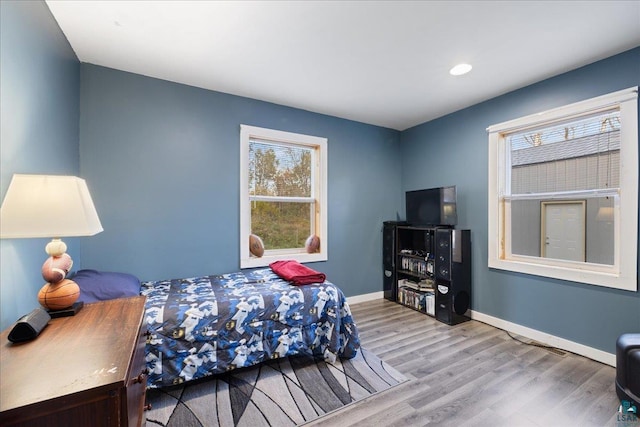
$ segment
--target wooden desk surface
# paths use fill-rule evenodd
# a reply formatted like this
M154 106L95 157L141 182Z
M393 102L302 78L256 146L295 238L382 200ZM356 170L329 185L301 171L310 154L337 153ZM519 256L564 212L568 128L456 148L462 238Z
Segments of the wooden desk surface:
M8 335L12 327L2 332L0 340L0 411L4 412L42 402L63 399L67 396L91 390L109 389L125 385L132 356L134 352L143 319L145 296L133 297L87 304L74 316L51 319L38 337L31 341L15 344L8 341Z

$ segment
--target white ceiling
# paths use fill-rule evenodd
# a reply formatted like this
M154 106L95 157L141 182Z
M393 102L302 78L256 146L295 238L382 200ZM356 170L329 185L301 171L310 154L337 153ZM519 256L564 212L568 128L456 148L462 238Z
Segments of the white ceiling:
M93 1L45 0L80 61L194 86L252 98L362 122L402 130L527 85L579 67L640 45L640 1L234 1ZM468 62L474 67L470 74L458 77L449 76L448 70L459 62Z

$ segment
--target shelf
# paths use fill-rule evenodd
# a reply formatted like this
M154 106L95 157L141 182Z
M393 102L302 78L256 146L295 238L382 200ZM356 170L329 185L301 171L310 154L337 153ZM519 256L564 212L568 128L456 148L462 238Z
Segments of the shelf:
M414 283L409 283L405 282L401 284L399 282L398 287L399 288L406 288L411 290L422 294L426 294L430 293L435 294L435 289L431 287L427 288L428 287L421 288L417 285L412 284Z
M433 291L422 291L402 286L398 286L398 295L397 302L403 305L425 314L431 315L435 315L435 295ZM433 313L428 312L433 310Z
M416 278L423 279L433 279L434 275L432 274L422 274L410 271L409 270L397 269L397 273L411 276Z
M399 304L405 307L409 308L422 314L423 314L427 315L431 317L435 317L435 315L422 310L423 309L418 309L410 305L402 303L403 302L398 301Z
M426 261L430 260L426 257L417 255L400 253L399 252L398 257L403 257L410 258L423 261ZM432 261L432 258L431 259Z
M471 286L471 253L470 230L458 230L452 227L421 227L397 224L391 227L385 221L384 242L390 244L383 247L384 281L384 297L414 310L434 317L441 322L452 325L470 319L467 313L470 308ZM440 285L447 287L451 292L438 291ZM458 313L463 308L464 314Z

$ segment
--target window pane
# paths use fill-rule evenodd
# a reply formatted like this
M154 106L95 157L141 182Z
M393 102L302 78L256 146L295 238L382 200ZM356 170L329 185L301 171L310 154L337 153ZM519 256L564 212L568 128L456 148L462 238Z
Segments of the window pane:
M618 188L620 184L620 129L619 110L597 114L541 128L531 129L509 135L507 139L510 148L511 178L511 195L518 195ZM614 265L614 253L613 201L608 197L561 200L532 199L511 201L511 254ZM605 220L602 212L609 212Z
M264 243L266 250L296 248L303 248L306 240L311 233L311 221L310 221L313 203L272 202L256 201L251 201L251 217L252 233L261 237Z
M614 202L612 197L601 197L579 200L556 201L542 200L511 200L508 204L511 210L511 252L516 255L540 257L549 249L541 247L551 245L560 237L560 246L565 247L564 255L557 255L557 251L550 258L569 260L583 260L590 263L610 265L614 264ZM584 201L584 211L579 229L571 226L573 220L567 213L572 203ZM573 247L571 243L581 238L584 239L584 246L581 250L582 258L576 259L571 251ZM561 214L557 217L552 218L543 207L545 203L558 205Z
M619 111L613 111L561 124L514 134L507 137L511 152L511 194L519 194L618 188L620 171L620 128Z
M255 139L249 141L249 190L251 195L291 197L311 197L311 161L312 149L298 146L281 145Z

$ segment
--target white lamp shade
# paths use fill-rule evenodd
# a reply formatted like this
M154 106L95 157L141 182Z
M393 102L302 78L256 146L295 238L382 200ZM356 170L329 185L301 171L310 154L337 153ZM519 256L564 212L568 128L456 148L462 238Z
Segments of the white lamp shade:
M92 236L103 230L85 181L80 178L71 176L32 175L14 174L0 209L0 238L26 238Z

